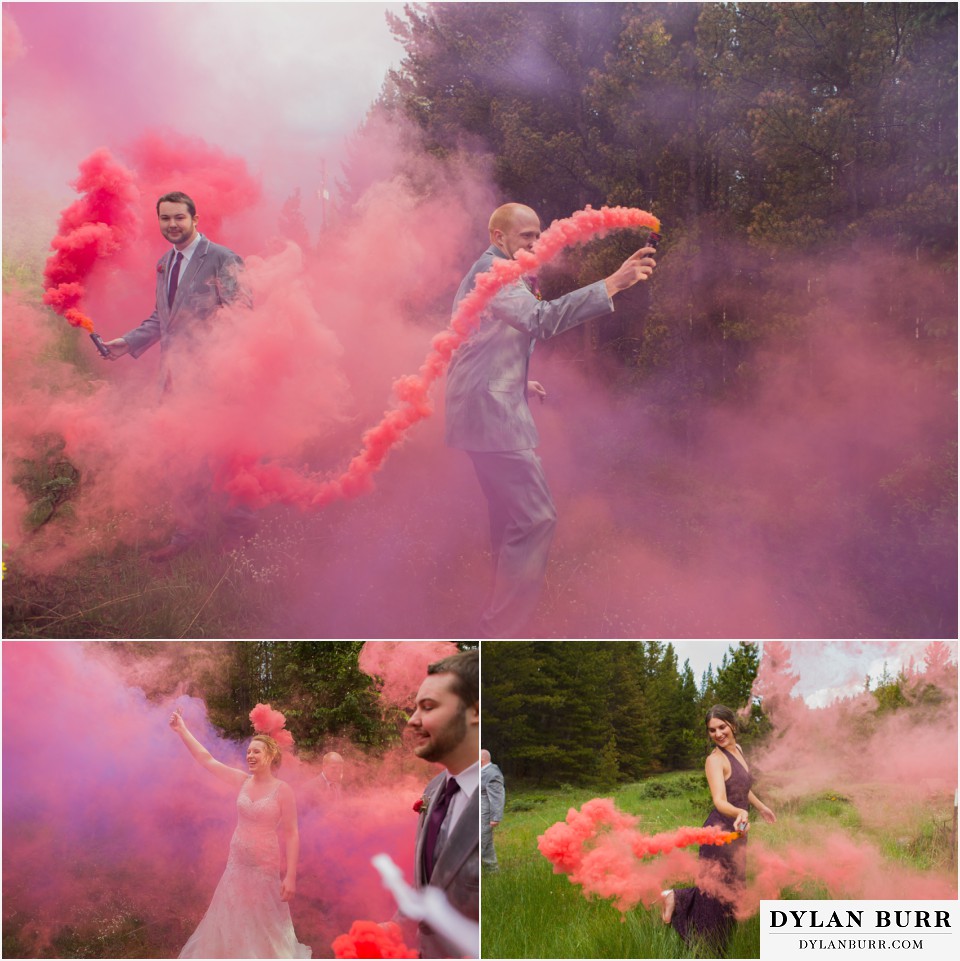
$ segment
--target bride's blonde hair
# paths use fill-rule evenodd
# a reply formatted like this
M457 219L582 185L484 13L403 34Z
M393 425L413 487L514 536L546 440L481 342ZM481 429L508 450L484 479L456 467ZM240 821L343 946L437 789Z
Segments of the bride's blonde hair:
M271 767L275 768L279 766L282 759L281 751L278 744L274 738L266 734L256 734L250 739L253 741L260 741L265 745L270 761Z

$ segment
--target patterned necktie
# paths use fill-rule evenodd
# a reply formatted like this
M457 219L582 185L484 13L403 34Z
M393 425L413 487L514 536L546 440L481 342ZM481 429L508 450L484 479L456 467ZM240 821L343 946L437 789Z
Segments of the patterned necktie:
M424 854L424 861L426 877L429 882L433 872L437 839L443 822L453 796L460 788L458 782L452 777L447 780L445 792L438 800L430 814L427 831Z
M180 268L183 257L183 253L178 251L174 263L171 273L168 294L168 307L172 307L177 290Z

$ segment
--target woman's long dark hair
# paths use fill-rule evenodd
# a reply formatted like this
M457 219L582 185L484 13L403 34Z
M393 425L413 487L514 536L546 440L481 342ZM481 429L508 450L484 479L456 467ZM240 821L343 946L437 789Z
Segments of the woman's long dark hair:
M740 724L739 719L733 710L723 705L715 705L708 710L705 719L705 726L709 725L710 720L715 719L721 720L728 724L735 735L740 733Z

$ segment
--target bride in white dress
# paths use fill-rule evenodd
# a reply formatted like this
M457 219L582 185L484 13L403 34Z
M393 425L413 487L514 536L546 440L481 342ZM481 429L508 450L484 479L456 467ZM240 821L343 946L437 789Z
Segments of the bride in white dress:
M189 731L179 711L170 716L170 727L179 735L195 760L217 777L238 787L238 820L225 869L206 914L180 953L180 958L311 958L310 948L297 941L287 903L295 894L299 843L295 798L291 786L275 777L272 771L280 764L281 752L274 738L261 733L252 738L247 749L248 774L217 761ZM286 872L281 881L281 863L277 832L282 824L285 839Z

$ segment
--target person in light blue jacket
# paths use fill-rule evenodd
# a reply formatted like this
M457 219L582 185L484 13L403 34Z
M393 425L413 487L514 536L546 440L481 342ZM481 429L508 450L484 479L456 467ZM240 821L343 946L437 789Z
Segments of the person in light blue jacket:
M540 460L535 452L539 439L527 398L533 393L545 400L546 391L539 382L529 380L529 361L538 338L544 340L614 311L613 296L652 275L654 247L644 247L630 257L610 276L551 301L541 300L533 278L523 277L499 291L481 316L479 326L453 354L446 378L446 444L469 453L488 505L494 572L493 588L477 632L483 637L521 637L539 599L557 515ZM539 216L528 206L510 202L495 210L488 225L491 245L463 278L454 302L454 310L474 286L477 276L490 269L496 258L513 259L518 249L532 250L541 233Z
M494 872L499 870L494 843L494 830L503 818L505 802L505 787L503 774L498 765L492 763L490 752L484 749L480 751L481 799L481 863L484 868Z

